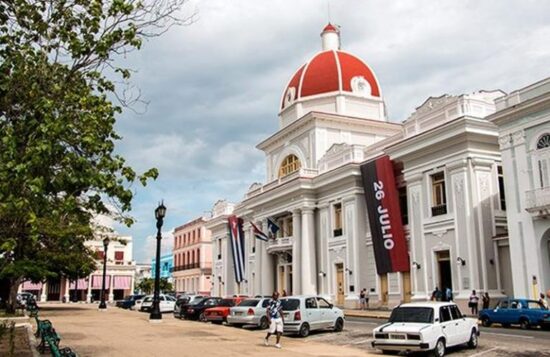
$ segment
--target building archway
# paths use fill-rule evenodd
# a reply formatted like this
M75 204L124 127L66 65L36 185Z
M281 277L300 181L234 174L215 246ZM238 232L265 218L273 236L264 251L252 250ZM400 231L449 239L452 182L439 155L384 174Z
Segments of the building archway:
M550 229L548 229L542 237L540 244L541 260L541 264L540 271L543 275L539 277L539 288L540 292L545 293L550 289Z

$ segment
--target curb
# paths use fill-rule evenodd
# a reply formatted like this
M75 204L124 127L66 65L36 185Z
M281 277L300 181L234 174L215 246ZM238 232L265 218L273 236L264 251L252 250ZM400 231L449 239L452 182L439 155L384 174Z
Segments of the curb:
M386 315L374 314L365 314L355 313L351 312L353 313L345 313L345 317L349 317L368 318L383 319L387 319L390 317Z

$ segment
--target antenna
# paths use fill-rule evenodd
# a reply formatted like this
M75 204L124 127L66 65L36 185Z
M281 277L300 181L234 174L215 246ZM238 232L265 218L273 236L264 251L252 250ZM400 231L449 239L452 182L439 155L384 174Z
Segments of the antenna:
M331 23L330 8L330 0L327 0L327 11L328 23Z

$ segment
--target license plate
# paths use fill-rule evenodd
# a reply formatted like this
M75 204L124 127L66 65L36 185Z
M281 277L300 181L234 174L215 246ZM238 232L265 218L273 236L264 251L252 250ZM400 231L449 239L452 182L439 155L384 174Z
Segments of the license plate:
M402 334L390 334L390 339L404 340L406 339L406 335Z
M240 312L235 312L235 315L238 316L242 315L244 313Z
M283 313L284 318L288 318L289 314L287 313Z

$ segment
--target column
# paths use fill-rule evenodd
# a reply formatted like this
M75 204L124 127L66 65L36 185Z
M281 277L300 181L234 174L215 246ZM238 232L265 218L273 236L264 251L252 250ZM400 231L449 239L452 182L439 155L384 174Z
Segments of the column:
M267 253L267 242L262 241L260 246L261 264L260 276L261 282L261 294L266 295L272 295L274 288L274 284L273 265L272 256Z
M108 302L113 302L114 298L113 290L114 282L114 275L110 275L109 289L108 298Z
M131 288L130 294L134 294L135 290L135 269L132 273Z
M298 208L292 211L293 215L293 219L292 223L293 227L293 235L292 258L292 271L293 275L292 282L293 290L290 294L297 295L302 293L301 280L302 271L301 264L301 212Z
M314 213L313 208L307 207L302 209L302 213L301 252L302 282L301 286L302 290L302 294L317 294L316 281L316 264L314 230Z
M86 302L89 303L91 302L92 294L91 288L92 280L93 275L91 273L88 278L88 284L87 293Z
M44 282L42 286L41 296L40 297L40 302L45 302L47 301L47 297L48 283L46 282Z
M69 296L69 292L70 280L67 278L63 278L64 284L64 294L65 302L69 302L70 301Z

